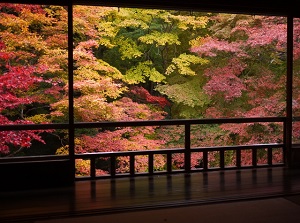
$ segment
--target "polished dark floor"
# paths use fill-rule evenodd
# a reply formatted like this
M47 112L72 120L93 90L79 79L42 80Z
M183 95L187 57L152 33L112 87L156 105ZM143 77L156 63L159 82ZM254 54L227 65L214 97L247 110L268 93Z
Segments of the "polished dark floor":
M184 174L160 175L150 177L122 178L111 180L107 179L92 181L77 181L74 186L61 188L7 192L0 192L0 222L32 222L39 220L73 217L129 212L139 210L149 210L161 208L219 203L221 202L253 200L264 198L271 198L286 197L300 194L300 169L289 169L281 167L274 168L265 168L238 170L233 170L193 173L188 175Z

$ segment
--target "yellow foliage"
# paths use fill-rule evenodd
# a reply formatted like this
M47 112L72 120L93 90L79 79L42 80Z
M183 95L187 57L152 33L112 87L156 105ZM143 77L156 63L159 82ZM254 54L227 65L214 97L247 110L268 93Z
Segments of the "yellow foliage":
M50 122L49 115L47 114L39 114L29 117L27 117L26 120L34 122L36 124L38 124Z

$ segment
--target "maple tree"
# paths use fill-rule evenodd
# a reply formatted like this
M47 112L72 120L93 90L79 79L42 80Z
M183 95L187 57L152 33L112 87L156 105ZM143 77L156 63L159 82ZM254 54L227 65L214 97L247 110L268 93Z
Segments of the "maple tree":
M211 58L212 63L219 63L212 68L206 69L204 73L209 79L203 88L212 100L213 105L207 109L206 114L209 117L269 117L284 116L286 103L285 100L286 60L285 56L286 42L286 19L278 17L235 15L220 14L215 18L219 21L227 21L223 23L217 23L210 28L215 33L207 38L200 38L194 41L191 50L203 56ZM234 144L249 144L282 142L282 138L283 126L279 123L254 123L252 124L226 124L220 125L220 128L230 133ZM243 151L244 155L251 151Z
M57 6L38 6L11 4L1 4L1 49L1 124L31 124L35 123L68 122L68 99L67 34L67 12L65 8ZM138 104L125 95L126 91L130 96L140 94L134 91L130 92L121 80L123 76L119 70L96 56L94 51L99 47L99 41L103 39L103 33L99 32L98 26L101 20L111 9L102 7L74 7L74 38L75 42L74 55L75 64L74 69L74 109L76 122L134 120L162 119L165 114L160 107L168 103L164 98L156 97L144 93L144 99L153 105ZM155 127L147 128L129 128L122 130L76 130L76 152L99 151L93 143L100 140L107 135L111 137L118 134L120 143L125 145L118 149L118 144L112 145L111 150L127 150L130 144L133 150L157 148L160 141L153 138ZM22 155L21 149L30 147L34 139L47 144L39 134L45 131L20 131L16 132L2 132L1 153L11 155ZM68 154L68 137L65 131L59 130L52 134L59 136L56 140L62 142L62 147L56 149L57 154ZM84 166L85 161L77 162L77 167ZM144 165L138 161L140 168ZM119 168L125 168L125 164Z
M72 87L74 91L74 122L130 121L137 120L159 120L167 118L200 118L285 116L286 49L286 18L267 16L257 16L237 14L220 14L163 10L106 7L74 6L74 50L74 86L68 86L67 21L67 12L64 7L31 5L0 4L0 124L59 123L68 122L68 88ZM76 153L139 150L183 147L184 129L176 126L150 127L94 129L76 129ZM199 125L192 126L191 135L192 147L233 145L282 142L283 126L279 123L248 123L246 124ZM16 154L25 148L29 148L34 140L48 144L42 137L42 131L9 131L0 133L0 153L8 155ZM295 64L293 111L296 116L299 112L299 75L300 47L298 38L300 30L299 20L295 20L294 54ZM55 147L56 154L68 154L68 135L63 131L50 132L58 136L56 140L63 143ZM88 160L76 160L77 174L89 174ZM129 157L117 157L118 172L128 172ZM147 165L146 157L138 156L136 160L136 171L146 171ZM97 174L103 174L110 170L107 166L108 160L100 159L97 163ZM174 168L183 168L184 163L183 154L173 154ZM192 167L200 167L203 153L192 153ZM155 160L155 169L165 169L164 156L158 155ZM218 152L209 152L210 166L218 165L219 156ZM229 150L226 154L226 161L228 165L234 164L235 153ZM250 160L250 151L242 151L243 162L246 166ZM293 127L295 140L299 138L298 132L300 125L296 122ZM276 162L283 158L277 150L274 154ZM258 162L264 162L266 153L262 151Z
M145 90L145 92L130 90L123 80L124 77L121 71L107 62L97 55L102 39L104 34L99 29L101 21L112 9L110 8L79 7L74 7L74 28L75 32L74 63L74 118L76 122L126 121L141 120L156 120L163 119L166 113L162 109L168 102L163 98L152 96ZM154 137L156 127L132 128L96 129L80 129L76 130L76 145L75 149L76 153L115 151L159 149L162 142ZM66 93L65 96L51 105L52 110L51 114L58 119L63 120L68 120L68 97ZM117 171L124 172L128 171L128 157L119 157L117 161L119 167ZM83 174L89 171L85 167L88 161L84 160L77 160L78 174ZM99 159L97 166L97 173L104 173L108 171L105 159ZM144 157L141 156L136 159L136 167L139 172L145 170ZM58 153L63 154L68 147L68 145L58 149ZM131 98L141 97L144 101L139 100L133 101ZM157 161L156 168L161 168L161 164ZM163 160L162 156L158 160Z
M57 23L53 24L53 18L50 16L46 16L46 11L41 6L35 5L0 4L0 23L1 27L0 38L0 92L1 96L0 103L0 122L2 125L13 124L24 124L47 123L51 120L47 115L49 108L49 104L58 96L61 89L60 84L60 78L52 77L49 72L53 65L48 61L52 59L50 55L51 50L49 46L55 44L51 38L54 33L49 33L49 29L55 28ZM49 130L39 131L7 131L1 132L1 142L0 149L1 153L10 156L20 154L26 148L30 148L34 140L45 143L44 139L40 136L42 132L52 132Z
M137 85L147 90L152 96L161 97L165 96L172 102L164 109L171 113L172 118L185 118L196 117L196 115L191 113L205 105L207 97L203 93L199 92L199 83L201 87L201 82L197 80L197 71L203 67L208 61L197 56L189 51L189 40L206 32L206 28L208 19L206 15L202 13L194 13L192 16L189 12L180 11L137 9L122 8L118 9L115 8L109 12L107 16L103 18L99 25L102 37L99 41L101 45L98 51L101 58L117 68L122 72L124 81L131 87ZM177 94L180 90L181 94Z

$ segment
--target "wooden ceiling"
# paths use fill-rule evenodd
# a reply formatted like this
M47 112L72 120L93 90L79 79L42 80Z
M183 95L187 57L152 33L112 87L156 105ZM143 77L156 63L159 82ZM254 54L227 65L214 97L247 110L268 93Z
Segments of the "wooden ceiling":
M300 0L287 0L283 1L269 0L243 0L188 0L121 0L0 0L1 2L14 3L27 3L52 5L67 5L71 3L75 5L77 4L94 5L112 6L127 7L136 7L172 9L180 9L198 11L222 12L235 13L263 14L270 15L281 15L285 16L290 15L297 17L300 17Z

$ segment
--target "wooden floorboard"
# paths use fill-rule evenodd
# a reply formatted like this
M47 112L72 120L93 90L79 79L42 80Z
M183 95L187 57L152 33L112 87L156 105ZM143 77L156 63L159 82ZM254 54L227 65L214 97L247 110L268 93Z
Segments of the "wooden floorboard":
M0 192L0 222L13 222L30 221L63 217L86 216L94 214L100 214L119 213L137 210L143 210L167 207L186 206L240 200L244 200L300 194L300 170L294 169L293 170L280 167L274 168L261 168L255 169L233 170L194 173L188 174L158 175L150 177L143 176L134 178L129 178L105 179L93 181L79 181L75 182L74 186L61 188L7 192Z

